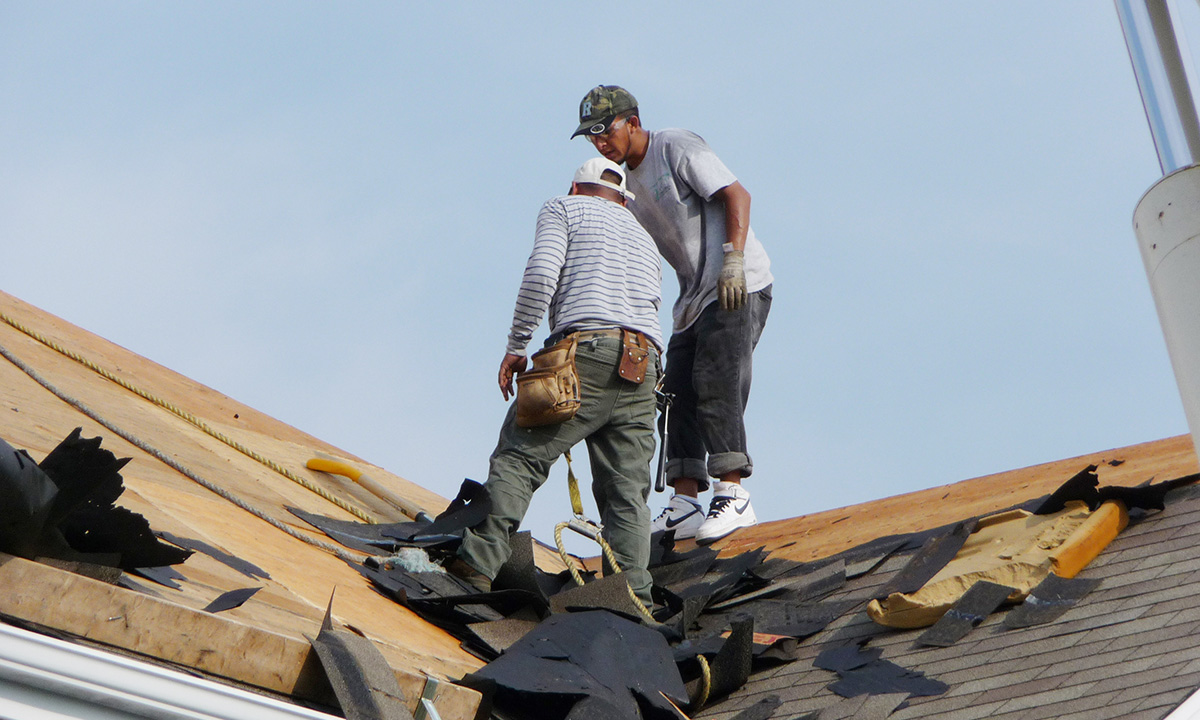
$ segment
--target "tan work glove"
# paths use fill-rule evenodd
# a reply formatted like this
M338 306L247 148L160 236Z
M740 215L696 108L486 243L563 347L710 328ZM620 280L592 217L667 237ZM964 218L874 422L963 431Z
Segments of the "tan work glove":
M744 251L733 250L724 254L724 262L718 282L718 296L721 309L726 310L736 310L741 308L747 303L747 289L744 268Z

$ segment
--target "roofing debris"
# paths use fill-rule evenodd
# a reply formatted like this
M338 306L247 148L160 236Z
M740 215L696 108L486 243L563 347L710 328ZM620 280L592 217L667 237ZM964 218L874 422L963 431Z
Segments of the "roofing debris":
M409 711L404 694L397 682L395 674L379 651L368 639L335 625L332 614L333 600L332 595L319 635L309 639L334 690L341 708L347 720L413 720L413 714Z
M549 574L534 565L534 540L525 532L513 537L513 554L488 593L480 593L428 561L451 557L465 528L479 521L491 505L486 486L466 481L454 502L436 519L381 525L336 520L296 509L293 513L336 540L369 555L356 569L381 592L452 634L487 665L459 681L485 695L479 718L656 718L719 717L725 720L902 716L914 700L948 694L955 682L911 667L882 640L895 630L861 625L868 605L900 593L918 594L966 556L979 556L1004 522L1027 526L1043 551L1070 545L1071 533L1054 524L1069 517L1076 529L1111 506L1129 509L1135 523L1164 506L1167 491L1196 481L1196 476L1135 488L1098 488L1093 465L1068 480L1057 492L1006 512L962 521L926 532L881 538L830 557L805 563L769 557L760 549L722 558L715 549L676 545L671 534L655 536L651 573L654 580L654 622L645 622L620 574L599 577L585 572L586 584L578 588L569 573ZM150 530L144 518L112 504L121 492L120 461L76 430L39 465L24 452L0 445L0 550L90 566L99 560L168 586L185 578L166 563L139 566L144 562L187 558L193 548L256 580L267 573L204 543ZM1016 633L1053 623L1103 585L1097 578L1068 578L1047 570L1031 589L976 578L937 614L936 623L913 641L913 647L950 648L999 613L1006 613L992 631ZM344 714L352 718L412 718L395 678L369 639L335 625L328 611L321 634L311 640ZM798 663L824 675L825 692L842 700L800 710L778 694L746 693L761 679ZM249 601L259 586L228 590L204 609L217 613ZM1009 546L996 543L992 550L1011 559ZM732 706L722 701L734 696L753 700ZM147 589L121 576L126 587Z
M894 592L918 592L963 553L976 556L982 548L971 544L977 529L999 526L990 518L973 518L928 532L879 539L829 558L806 563L766 558L760 549L725 558L710 548L677 548L670 534L656 535L651 563L655 624L641 623L620 573L590 580L576 588L565 573L550 575L533 566L532 540L525 532L515 536L513 559L501 572L489 593L477 593L457 579L439 572L415 572L379 556L359 569L380 590L461 639L464 648L490 663L461 682L485 693L484 709L499 718L671 718L699 712L737 691L756 673L796 661L806 640ZM882 648L866 646L868 638L853 637L818 654L812 667L828 671L827 690L847 700L812 717L885 717L907 706L908 699L941 695L951 687L947 682L883 657ZM972 582L936 615L941 619L917 640L919 645L948 648L1005 605L1027 600L1008 613L1017 628L1028 622L1050 622L1098 585L1096 581L1060 578L1047 567L1033 589L1017 593L1011 586L987 581ZM306 514L301 516L333 537L351 537L376 553L392 553L406 547L421 547L435 557L452 555L463 530L478 517L470 506L487 507L486 487L467 481L452 507L433 522L369 527ZM1003 521L1024 523L1043 544L1060 547L1070 532L1049 538L1044 525L1062 516L1086 519L1090 503L1097 509L1116 500L1140 512L1162 506L1166 491L1196 477L1115 492L1094 487L1094 466L1071 478L1056 494L1027 503L1050 519L1017 508L998 515ZM908 562L865 595L833 599L851 576L863 578L907 554ZM745 718L769 718L787 704L770 695L741 710Z
M181 564L192 552L160 541L153 533L144 516L114 504L125 490L119 470L129 462L101 448L101 438L82 439L82 428L77 428L38 464L27 453L13 448L0 438L0 551L31 559L49 559L132 570Z

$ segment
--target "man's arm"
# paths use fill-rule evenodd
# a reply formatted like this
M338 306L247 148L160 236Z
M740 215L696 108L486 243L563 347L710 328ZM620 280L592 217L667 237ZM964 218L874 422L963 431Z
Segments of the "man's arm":
M744 268L744 250L750 222L749 218L751 197L738 180L712 194L712 200L723 202L725 209L726 249L723 266L718 282L718 299L722 310L737 310L746 304L748 297Z
M743 251L745 247L746 239L750 223L750 214L751 196L745 188L737 181L719 190L713 194L712 199L722 201L725 207L725 225L727 242L731 243L734 250Z
M512 382L513 372L523 372L527 365L525 355L526 347L547 309L557 288L558 279L565 260L567 244L567 227L566 218L559 205L548 202L539 213L532 252L528 260L517 298L505 356L500 367L498 378L501 391L506 402L513 393Z

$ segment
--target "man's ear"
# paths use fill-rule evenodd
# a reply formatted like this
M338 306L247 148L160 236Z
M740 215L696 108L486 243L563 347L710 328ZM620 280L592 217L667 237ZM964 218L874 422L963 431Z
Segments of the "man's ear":
M578 184L572 181L568 195L577 195Z

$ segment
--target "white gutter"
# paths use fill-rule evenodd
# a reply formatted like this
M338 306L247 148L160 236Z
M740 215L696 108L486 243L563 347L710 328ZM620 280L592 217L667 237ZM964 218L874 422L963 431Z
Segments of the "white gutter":
M337 720L333 716L229 686L99 650L0 624L0 717L13 720L63 720L72 719L101 720L139 718L162 720Z

